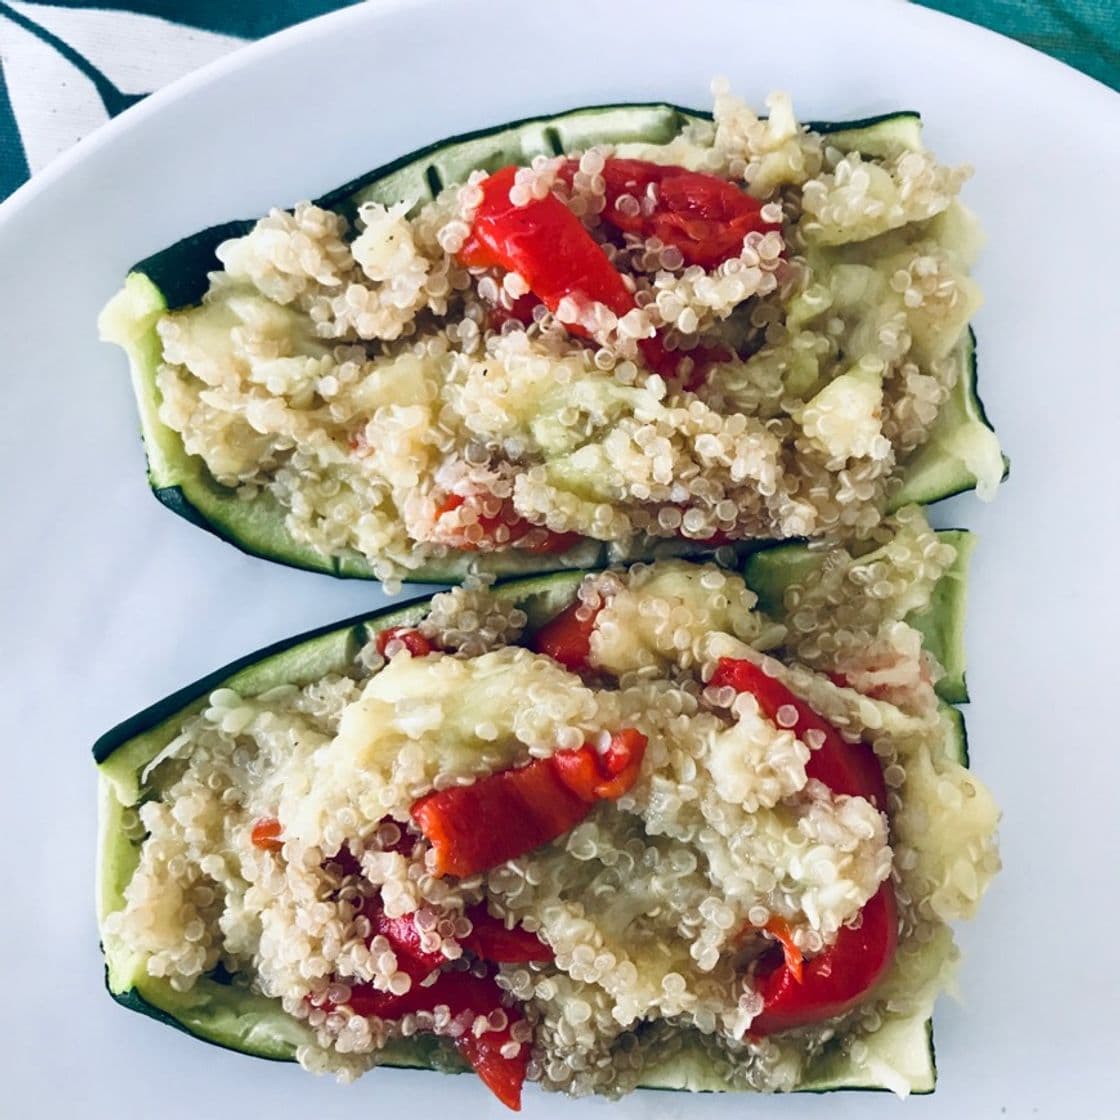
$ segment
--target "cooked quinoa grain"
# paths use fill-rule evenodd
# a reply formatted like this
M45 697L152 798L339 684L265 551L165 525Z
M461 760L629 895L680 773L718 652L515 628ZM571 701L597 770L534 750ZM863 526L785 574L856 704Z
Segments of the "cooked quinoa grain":
M574 292L551 309L534 300L528 280L516 271L462 263L489 177L478 171L424 205L364 203L351 227L341 215L308 203L267 215L247 235L223 243L203 304L160 316L159 416L218 481L249 502L271 494L293 539L331 557L360 554L382 580L397 581L450 555L512 549L562 552L584 538L607 543L614 559L632 558L654 547L810 536L858 540L873 532L900 483L900 465L924 444L962 370L960 341L980 296L968 273L978 240L973 220L956 198L969 169L942 167L929 152L900 148L867 155L798 125L787 97L774 95L764 120L720 86L713 123L696 122L667 144L598 147L520 168L508 192L513 205L557 197L580 219L632 292L634 307L621 315ZM759 201L764 224L716 266L689 265L679 246L611 227L603 168L616 158L683 167L717 177ZM649 190L612 199L621 220L655 212L659 193ZM677 365L671 376L650 368L646 346L655 339Z
M794 1089L826 1047L840 1047L853 1067L904 1089L905 1077L879 1067L867 1044L888 1023L928 1012L957 958L948 922L971 915L999 862L993 834L998 814L983 784L952 757L949 719L932 690L940 670L905 619L924 608L953 555L915 509L881 523L860 548L825 550L768 617L738 574L674 560L587 575L572 602L592 625L585 669L578 674L536 649L527 614L483 586L436 596L418 627L429 648L371 641L342 673L253 695L219 688L143 772L143 796L122 825L138 844L137 866L102 930L109 951L136 954L145 972L186 993L217 971L278 1004L307 1033L297 1055L306 1068L348 1079L374 1066L396 1039L500 1036L503 1058L527 1057L527 1076L547 1089L618 1096L675 1056L694 1052L732 1088ZM606 752L621 727L645 737L639 768L616 800L600 800L558 838L469 876L440 874L434 845L418 831L413 806L438 791L461 789L585 746ZM897 903L898 948L887 974L869 996L836 1018L758 1037L751 1029L765 1012L760 969L775 945L764 929L788 928L790 942L810 963L858 923L886 883ZM503 1001L468 1021L445 1005L386 1017L368 1009L426 986L392 930L403 919L438 974L494 975ZM871 744L887 788L886 814L864 796L838 794L808 771L827 734L797 730L803 701L849 740ZM543 958L486 966L472 940L482 906L488 918L548 949ZM728 658L758 666L796 699L768 716L756 696L720 682Z

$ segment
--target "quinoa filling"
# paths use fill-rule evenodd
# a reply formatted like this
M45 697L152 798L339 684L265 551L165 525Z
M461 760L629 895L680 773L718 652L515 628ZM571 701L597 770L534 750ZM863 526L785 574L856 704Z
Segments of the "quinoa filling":
M669 143L602 146L490 174L479 171L422 206L365 204L352 229L340 214L305 203L263 218L248 235L224 243L202 305L161 315L160 418L218 481L249 502L264 491L279 501L290 536L328 556L358 553L390 584L448 554L496 551L565 552L586 538L609 543L614 560L666 548L807 536L866 538L901 485L899 468L925 441L962 370L960 341L980 296L968 272L980 240L973 219L955 197L969 170L940 166L926 150L849 151L798 124L787 97L774 95L764 120L720 87L712 122L697 121ZM580 268L569 277L554 263L570 249ZM980 492L992 491L999 477L983 477Z
M998 813L984 786L948 753L949 717L933 691L940 671L907 618L925 607L954 555L911 507L882 522L862 549L833 549L766 615L741 577L720 567L673 560L586 575L571 605L541 627L485 586L437 594L417 626L378 633L344 673L248 696L221 688L140 775L146 794L122 823L142 844L120 908L102 922L107 952L136 954L146 972L184 993L209 976L276 1001L304 1033L296 1056L306 1068L352 1078L376 1065L393 1041L427 1034L469 1063L504 1102L516 1108L523 1079L574 1094L622 1095L672 1055L695 1051L733 1087L781 1092L809 1082L820 1055L840 1049L854 1068L874 1065L870 1043L895 1020L928 1012L957 958L948 922L971 915L999 863L994 834Z

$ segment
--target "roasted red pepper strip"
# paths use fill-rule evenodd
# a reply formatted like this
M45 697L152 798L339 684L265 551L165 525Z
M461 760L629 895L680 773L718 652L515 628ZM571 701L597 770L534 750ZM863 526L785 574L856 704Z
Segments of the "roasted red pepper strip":
M511 1041L509 1026L521 1016L500 1006L500 992L493 980L462 973L440 973L432 984L424 986L420 983L447 963L442 953L421 948L421 935L412 914L389 918L377 899L368 901L362 911L371 923L371 936L385 936L397 957L397 967L413 980L409 992L400 997L364 985L353 987L348 1005L358 1014L395 1020L410 1012L429 1010L446 1003L453 1017L487 1015L501 1008L510 1021L504 1029L476 1036L469 1030L455 1040L456 1046L491 1089L511 1109L518 1110L529 1049L524 1045L516 1058L504 1058L499 1050ZM552 952L531 933L520 929L508 930L480 906L471 915L475 927L463 945L494 963L552 959Z
M500 1031L488 1031L478 1037L468 1030L454 1042L461 1055L469 1062L483 1082L500 1101L513 1111L520 1111L522 1088L525 1080L531 1047L526 1043L520 1043L518 1053L512 1057L503 1056L502 1049L513 1040L508 1026Z
M638 775L647 744L646 737L636 730L629 727L613 735L607 749L601 754L589 746L555 753L550 760L561 781L580 797L590 803L600 800L617 800L633 785Z
M483 199L475 215L470 234L458 255L461 262L472 267L496 267L516 272L525 280L534 296L554 313L566 296L580 303L601 303L620 318L636 307L634 296L615 267L575 214L552 194L517 207L508 198L518 167L510 166L497 171L482 182ZM674 376L680 356L667 352L658 337L640 340L639 347L649 367L666 376ZM586 337L587 331L577 323L565 323L570 333Z
M462 946L489 963L519 963L551 960L555 954L535 934L519 926L509 929L503 921L490 915L483 902L468 910L466 914L472 925L471 932L459 941ZM361 911L371 924L371 936L384 935L398 958L398 966L415 980L421 980L448 962L440 951L425 950L422 946L422 934L415 922L415 915L409 914L391 918L384 913L379 900L370 898Z
M398 828L400 835L396 841L381 848L382 851L399 853L407 857L411 856L418 839L409 829L407 825L390 817L385 817L378 824L393 824ZM336 854L328 858L325 863L334 865L340 874L358 876L363 874L360 861L344 844Z
M514 270L528 283L533 299L522 295L511 312L497 315L496 324L511 316L525 322L537 300L555 313L565 296L584 303L599 302L620 318L636 306L634 296L607 256L571 210L552 194L517 207L508 199L518 168L512 165L494 173L481 183L483 198L475 216L469 236L458 255L464 265ZM604 220L615 228L647 237L656 236L679 250L685 263L711 268L740 253L747 233L781 228L778 224L762 221L759 202L730 183L715 176L637 160L608 160L603 171L606 188ZM682 357L692 361L685 388L693 391L701 385L711 364L732 356L722 348L697 347L688 353L668 351L659 336L638 341L645 364L668 379L678 377ZM651 213L618 211L616 203L626 193L641 199L652 184L657 190L657 204ZM567 323L570 333L586 336L587 332L579 323ZM577 166L572 160L560 172L570 178Z
M416 801L410 814L435 851L435 874L462 877L480 873L551 841L571 830L586 816L597 798L618 798L636 781L646 745L645 737L632 729L625 729L611 739L615 752L610 762L587 745L476 780L470 785L433 792Z
M283 848L282 828L280 821L274 818L260 818L253 825L250 836L251 843L260 850L278 852Z
M458 256L467 266L498 267L518 273L541 302L554 312L565 296L603 304L620 317L636 307L633 295L604 252L569 208L552 194L517 207L509 199L518 167L510 166L497 171L482 182L483 199L475 215L470 234Z
M369 899L363 907L362 913L371 923L371 938L379 935L385 937L396 955L399 969L407 973L415 984L443 966L447 960L441 952L422 949L421 932L416 925L413 914L391 917L385 914L379 899Z
M632 786L637 778L648 742L647 738L634 728L625 728L611 736L610 741L602 756L602 761L607 774L611 775L611 781L598 791L599 798L616 799Z
M539 759L521 768L507 770L479 779L469 786L455 787L425 795L412 806L411 815L435 851L435 874L464 877L479 873L551 841L569 831L590 812L590 805L570 790L559 778L549 759Z
M522 1043L516 1057L503 1057L500 1050L512 1041L511 1027L522 1018L516 1009L502 1006L500 991L492 978L475 976L464 972L442 972L428 988L415 983L402 997L379 991L368 985L353 985L347 1005L357 1015L395 1020L409 1014L446 1006L455 1020L489 1015L499 1010L505 1013L509 1023L501 1030L475 1035L469 1026L454 1042L457 1048L499 1100L513 1111L520 1110L522 1089L529 1057L529 1045Z
M529 326L533 322L535 308L540 305L540 300L531 292L516 299L508 309L502 306L495 306L489 309L487 322L489 327L498 332L507 321L516 321L524 326Z
M761 1036L824 1020L844 1013L861 1002L882 978L891 964L897 947L898 921L893 885L887 880L864 906L859 928L842 927L834 944L805 963L800 981L786 962L756 977L756 989L764 999L764 1011L751 1022L750 1034Z
M566 551L579 543L582 538L577 533L557 533L535 525L515 513L510 508L497 515L480 514L476 520L482 532L477 539L470 539L461 532L456 532L442 542L462 551L492 551L499 548L517 547L534 554L551 554ZM457 494L449 494L437 508L436 517L437 521L445 515L463 506L469 499ZM533 531L541 535L534 544L527 546L521 543ZM508 538L498 542L496 532L502 525L508 530Z
M796 712L796 721L789 727L800 740L806 741L809 732L815 731L824 737L820 746L812 751L806 769L808 777L822 782L835 793L865 797L881 811L887 808L886 789L880 765L871 747L864 743L847 743L832 726L778 680L769 676L758 666L747 660L721 658L710 683L717 687L729 686L740 692L750 692L756 699L763 714L776 724L779 710L786 706Z
M389 643L394 640L398 640L413 657L423 657L432 652L433 647L426 637L418 629L403 627L393 627L379 632L376 637L376 650L384 656Z
M842 927L834 944L801 966L801 976L786 952L785 960L756 977L756 987L764 1001L764 1010L751 1024L750 1033L760 1036L827 1019L843 1013L864 999L889 968L897 946L898 920L893 887L888 879L862 909L859 928ZM810 730L824 734L822 745L813 751L806 769L808 776L824 783L835 793L864 797L884 812L888 801L881 767L871 747L863 743L849 744L805 702L751 661L721 658L711 682L716 687L728 686L754 695L763 714L774 723L781 707L793 708L797 718L791 729L803 742Z
M763 204L723 178L673 165L663 165L641 160L613 158L606 161L602 174L606 188L606 205L600 216L611 227L646 238L658 237L664 245L678 248L686 265L699 265L708 271L740 253L747 234L781 229L780 223L764 222L760 212ZM652 185L656 197L649 213L640 206ZM626 194L636 201L620 211L618 201ZM570 160L563 172L568 176L573 175L578 163Z
M587 667L587 662L590 652L590 637L595 627L598 610L589 610L577 600L537 630L532 636L531 648L537 652L548 655L570 670L579 671ZM581 613L588 617L580 617Z
M460 940L461 945L485 961L495 963L522 963L551 961L554 957L554 951L535 934L518 925L511 929L506 927L503 921L490 915L484 903L471 907L465 914L472 923L472 932Z
M585 748L559 752L551 760L557 775L562 782L583 801L592 804L598 799L597 791L603 784L606 779L598 757L594 752Z

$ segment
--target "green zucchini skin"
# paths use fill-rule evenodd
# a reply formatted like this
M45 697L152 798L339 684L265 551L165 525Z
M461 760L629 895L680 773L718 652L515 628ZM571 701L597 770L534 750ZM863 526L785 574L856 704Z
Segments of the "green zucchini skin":
M120 873L121 847L134 847L114 830L113 813L144 798L140 775L149 762L174 737L184 718L201 708L212 691L225 685L253 695L281 683L306 683L329 672L343 670L372 635L393 625L414 625L427 611L430 597L425 596L325 626L279 641L227 664L153 704L104 733L92 749L102 777L102 811L100 916L117 907L130 870ZM166 1006L159 1006L159 985L132 972L130 980L115 979L113 962L107 961L106 986L113 999L123 1006L216 1046L272 1060L289 1061L294 1057L299 1025L282 1021L278 1009L271 1018L282 1023L283 1030L268 1034L269 1016L239 1013L235 988L224 996L218 982L206 977L200 982L201 998L226 1002L216 1023L203 1015L192 1018L189 1008L177 1018L173 993L162 993ZM958 562L945 576L932 598L930 624L922 629L927 649L963 678L963 592L972 540L966 532L952 529L939 535L958 549ZM570 603L585 572L568 572L504 583L496 592L522 607L529 616L530 633ZM808 551L804 545L785 544L754 557L746 566L745 578L760 596L760 605L778 612L783 588L804 573ZM722 1086L697 1053L650 1069L645 1088L717 1091ZM458 1071L464 1068L454 1053L434 1040L412 1041L389 1054L383 1065ZM912 1092L932 1093L936 1076L931 1022L913 1023L908 1050L922 1038L924 1070ZM850 1084L832 1069L806 1084L797 1091L824 1092L845 1089L880 1089L884 1086ZM946 703L943 710L950 714L957 753L967 763L963 717ZM139 986L156 988L157 994L148 999ZM263 1003L262 997L245 994L245 999Z
M113 1000L123 1008L141 1014L190 1037L225 1050L237 1053L245 1053L234 1045L196 1033L174 1016L147 1000L134 988L119 992L114 990L110 980L107 966L105 981L107 991ZM291 1062L291 1058L283 1055L263 1052L254 1052L251 1056L263 1060L284 1063Z
M938 530L937 537L956 549L956 559L933 589L930 606L922 610L911 612L905 620L922 634L923 647L934 656L944 671L944 676L934 685L938 697L947 704L960 704L969 701L966 676L965 628L968 569L976 538L964 529ZM759 597L759 609L773 616L782 613L784 592L792 584L798 582L819 565L823 554L808 550L803 542L785 543L755 552L747 559L744 571L746 580Z
M975 489L976 479L964 465L949 455L943 454L936 441L937 431L936 425L929 442L921 447L903 466L903 487L895 495L888 507L889 513L907 504L929 505ZM965 367L963 376L951 395L946 407L954 413L949 422L970 425L975 431L994 434L995 430L989 418L978 388L978 339L971 325L960 343ZM1010 476L1010 459L1001 451L1002 468L1001 483Z
M566 149L557 124L568 119L600 113L609 115L644 113L658 116L666 140L694 120L712 120L711 112L685 108L668 102L612 103L553 114L533 116L452 136L420 147L343 184L314 200L317 206L341 211L352 218L357 209L352 200L365 194L370 186L402 171L423 164L429 199L441 188L431 191L433 174L440 187L446 183L432 159L451 147L482 141L531 128L541 130L553 155L563 154ZM217 246L226 239L243 236L254 226L256 219L234 219L199 231L139 261L131 271L146 274L163 293L170 309L197 303L205 293ZM843 122L808 121L809 129L824 134L870 129L889 121L909 120L919 124L920 114L910 109ZM655 143L658 135L648 128L601 136L597 140L640 140ZM497 170L507 153L504 147L497 147L493 156L474 165L487 170Z
M355 552L329 557L293 540L284 527L282 509L263 509L255 516L233 500L233 493L215 482L198 459L186 455L176 435L160 423L154 377L159 350L152 319L145 326L140 319L198 302L206 289L219 243L249 232L255 220L233 220L199 231L135 264L128 282L147 284L146 305L140 318L117 326L115 340L129 349L149 464L149 483L157 499L173 512L247 553L289 566L344 578L375 579L366 558ZM691 122L711 119L711 114L661 102L605 105L519 120L432 143L381 166L319 197L316 204L338 210L352 220L362 201L394 202L407 197L426 202L447 182L459 181L475 168L493 170L505 164L603 142L665 142ZM504 578L603 565L608 561L607 545L587 540L565 554L539 555L516 551L490 554L455 553L408 574L410 582L454 583L473 568ZM887 146L920 147L920 116L910 110L843 122L811 122L808 127L872 154ZM925 504L972 489L976 477L949 455L928 452L919 485L906 485L895 500L895 507L911 500ZM992 429L975 389L975 362L970 358L960 405L965 422ZM695 542L660 542L632 560L675 554L702 556L711 553ZM760 544L747 542L736 551L743 557Z
M92 748L94 760L99 765L109 759L120 747L174 715L180 713L193 702L205 696L242 671L262 661L323 636L337 634L342 631L352 631L359 645L366 640L365 624L374 621L380 614L395 615L402 610L398 604L381 612L367 613L307 631L295 636L278 641L234 660L170 694L116 725L97 739Z

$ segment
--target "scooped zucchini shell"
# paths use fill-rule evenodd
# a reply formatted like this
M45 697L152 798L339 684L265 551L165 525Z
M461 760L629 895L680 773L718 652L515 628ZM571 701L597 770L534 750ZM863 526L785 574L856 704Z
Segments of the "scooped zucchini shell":
M128 354L148 463L148 480L156 498L179 515L250 553L292 566L345 577L374 578L368 560L356 550L330 556L294 539L285 526L285 510L266 490L248 502L214 479L200 457L186 453L180 435L160 421L156 373L163 353L155 325L163 313L197 303L205 293L219 243L246 234L255 223L245 219L214 226L190 236L138 263L100 317L101 336L122 346ZM665 104L598 106L526 120L453 138L412 152L321 197L316 203L353 218L364 201L391 204L407 198L426 203L447 184L463 181L474 168L487 170L602 143L666 143L689 123L710 115ZM902 468L903 484L892 499L891 510L909 503L926 504L974 488L982 466L1000 453L976 390L975 338L968 331L959 344L964 371L930 438ZM545 555L516 550L488 553L453 552L410 573L408 579L420 582L455 582L471 568L503 577L598 565L608 562L605 544L587 538L565 552ZM852 122L810 124L842 147L872 156L902 149L921 149L918 114L903 112ZM697 542L661 543L649 556L705 552Z
M235 661L176 692L118 725L99 739L92 750L100 773L100 816L98 908L100 921L124 905L124 891L138 863L141 839L125 831L123 815L159 792L150 782L153 761L176 736L185 719L203 709L211 692L228 687L247 697L287 684L303 685L329 674L345 672L368 639L389 627L414 625L428 612L427 598L396 605L283 641ZM279 1001L261 996L217 973L202 977L189 992L177 992L167 981L147 975L143 960L110 937L103 938L108 992L122 1005L212 1043L258 1057L293 1061L297 1047L310 1040L310 1029L281 1010ZM968 765L963 718L947 701L965 700L963 630L967 565L972 545L970 534L954 530L938 534L941 540L956 547L957 559L934 588L929 607L906 620L922 632L924 646L946 670L937 686L946 718L947 755ZM917 1093L933 1091L936 1071L928 1007L908 1019L890 1020L869 1042L886 1064ZM822 555L800 545L788 545L755 554L745 568L746 581L759 596L759 607L774 618L784 618L783 593L788 584L801 580ZM585 572L569 572L507 582L496 593L527 612L529 635L569 605ZM643 1085L657 1088L720 1091L729 1087L698 1046L686 1046L669 1060L645 1070ZM426 1036L392 1042L379 1064L446 1070L463 1068L452 1050L433 1037ZM855 1072L840 1050L827 1048L798 1088L809 1091L888 1088Z

